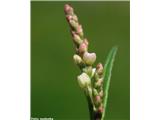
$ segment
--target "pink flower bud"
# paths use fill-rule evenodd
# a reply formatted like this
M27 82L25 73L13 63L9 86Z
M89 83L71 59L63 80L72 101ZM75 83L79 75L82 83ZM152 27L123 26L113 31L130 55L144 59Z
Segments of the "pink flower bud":
M64 12L67 14L73 14L73 9L70 5L66 4L64 7Z
M79 47L79 53L83 53L87 51L88 47L84 42L82 42Z
M101 79L97 79L99 80L95 83L95 87L101 87L103 82L103 81L102 77Z
M66 15L66 18L68 22L72 19L72 16L70 15Z
M104 109L103 106L101 106L98 108L98 112L103 113Z
M95 62L96 58L96 54L95 53L91 53L85 52L83 56L83 59L86 64L91 65Z
M101 63L97 64L96 69L96 70L99 75L103 74L103 66Z
M101 102L101 98L98 94L95 99L97 103L100 103Z

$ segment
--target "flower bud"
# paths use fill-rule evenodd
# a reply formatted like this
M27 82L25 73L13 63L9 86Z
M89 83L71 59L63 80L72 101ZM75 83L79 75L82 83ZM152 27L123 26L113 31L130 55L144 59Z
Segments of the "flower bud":
M98 80L95 84L96 89L97 87L101 87L103 83L103 79L101 78L102 79L98 79Z
M99 64L97 64L96 68L96 72L100 75L104 74L103 73L103 66L100 62Z
M79 35L78 35L74 32L72 32L73 39L75 43L79 45L83 42Z
M93 77L95 73L96 69L94 68L93 67L91 77Z
M97 72L95 71L94 77L96 81L98 81L100 77L99 76Z
M67 15L68 14L72 15L73 13L73 9L70 5L66 4L64 7L64 11Z
M73 58L75 63L77 64L81 64L82 62L82 60L80 56L76 54L73 56Z
M69 22L72 28L76 29L78 27L78 23L73 20L69 20Z
M104 109L102 104L100 107L99 105L98 112L103 113Z
M87 73L90 77L92 74L92 67L90 66L83 68L83 72Z
M84 42L80 44L79 49L79 53L83 53L87 51L88 49L88 47Z
M93 95L96 96L98 95L98 91L94 88L93 89Z
M85 88L91 84L91 81L89 77L86 73L83 73L77 77L78 82L81 88Z
M101 98L98 94L95 98L96 103L100 103L101 102Z
M91 53L85 52L83 56L83 58L84 62L88 65L91 65L95 62L96 58L96 54L95 53Z
M66 18L68 22L72 19L72 16L70 15L66 15Z
M83 30L81 25L78 25L76 30L77 34L79 34L82 38L83 36Z
M98 95L94 97L94 102L97 108L98 107L99 107L102 101L101 97Z
M75 15L73 15L72 18L74 21L78 22L78 17Z
M104 94L103 95L103 91L102 89L99 93L100 97L102 98Z

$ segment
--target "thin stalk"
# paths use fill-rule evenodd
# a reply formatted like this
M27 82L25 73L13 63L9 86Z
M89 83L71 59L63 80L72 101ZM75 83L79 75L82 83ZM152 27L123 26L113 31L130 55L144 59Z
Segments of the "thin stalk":
M88 104L89 112L90 116L90 120L94 120L94 115L93 106L91 101L89 95L86 95L87 100Z

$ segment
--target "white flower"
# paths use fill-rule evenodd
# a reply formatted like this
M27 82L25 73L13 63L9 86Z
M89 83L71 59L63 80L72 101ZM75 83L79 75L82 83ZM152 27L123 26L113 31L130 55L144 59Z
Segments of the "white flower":
M85 73L83 73L77 77L78 82L81 88L85 88L91 84L91 82L90 77Z
M95 62L96 58L96 54L95 53L91 53L85 52L83 56L83 60L84 60L86 64L91 65Z

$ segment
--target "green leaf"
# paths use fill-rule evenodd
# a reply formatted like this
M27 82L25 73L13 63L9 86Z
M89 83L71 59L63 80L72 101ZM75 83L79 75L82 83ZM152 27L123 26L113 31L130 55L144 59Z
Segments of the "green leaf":
M117 51L118 47L116 46L112 48L109 53L106 60L104 67L104 80L105 84L104 89L104 96L105 94L103 102L104 106L104 111L102 115L102 119L100 120L104 120L106 107L107 107L107 102L109 89L111 77L111 74L113 66L114 61Z

